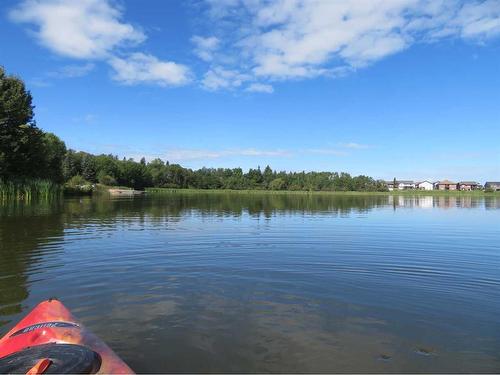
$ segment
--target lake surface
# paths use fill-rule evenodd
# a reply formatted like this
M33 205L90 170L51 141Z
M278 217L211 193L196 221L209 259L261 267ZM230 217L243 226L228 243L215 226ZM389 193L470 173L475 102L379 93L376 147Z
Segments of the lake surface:
M103 339L137 372L500 372L500 197L430 197L306 194L173 193L161 196L130 199L94 198L72 198L50 204L0 205L0 335L4 333L41 300L51 297L60 298L87 327Z

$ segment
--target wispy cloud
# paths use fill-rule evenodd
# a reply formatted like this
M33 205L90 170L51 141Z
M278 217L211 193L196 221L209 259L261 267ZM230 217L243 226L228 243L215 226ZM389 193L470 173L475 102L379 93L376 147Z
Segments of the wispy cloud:
M213 36L207 37L196 36L191 37L191 41L195 46L194 52L198 57L207 62L212 61L214 52L218 49L220 43L219 39Z
M347 143L339 143L339 146L343 148L350 149L358 150L363 149L367 149L371 147L371 146L354 142L349 142Z
M247 80L262 84L278 80L313 78L319 76L337 77L367 66L379 60L408 48L417 43L432 42L446 38L462 38L472 41L483 42L488 39L500 35L500 4L499 0L473 1L445 0L416 0L394 1L359 0L335 1L313 0L251 1L239 0L207 1L212 24L222 25L217 30L233 59L228 65L216 60L211 61L222 69L234 70L251 77ZM226 88L231 85L220 85L216 88Z
M273 93L274 91L274 89L272 85L260 83L255 83L251 84L244 90L249 92L266 93Z
M311 155L320 155L340 157L348 157L352 154L349 150L331 147L303 149L263 149L248 147L250 148L212 149L188 148L169 148L162 145L157 145L145 149L141 149L127 145L117 144L106 144L94 149L95 152L114 153L124 154L127 158L132 158L138 160L144 157L149 161L157 158L183 164L193 161L207 162L211 160L226 160L238 157L259 159L263 163L270 159L277 159ZM72 120L81 123L91 124L95 122L96 116L90 114L72 119Z
M346 152L346 151L333 148L320 148L318 149L310 149L306 150L306 153L318 154L323 155L344 156L350 155Z
M85 76L91 72L95 68L95 64L90 62L81 65L77 64L73 65L69 65L63 66L55 70L48 72L41 76L39 76L29 80L28 83L36 87L50 87L54 80L64 79L69 78L76 78Z
M371 148L371 146L364 144L353 142L349 142L343 143L341 142L336 144L329 147L318 148L314 148L305 150L306 153L318 154L322 155L343 156L347 156L351 155L354 151L361 150Z
M500 0L400 0L349 0L341 1L309 0L206 0L207 12L199 16L206 19L209 32L205 35L195 34L190 40L194 47L194 52L205 66L203 75L199 80L201 86L207 90L238 89L254 92L271 93L277 81L315 78L321 76L333 78L346 75L420 43L429 43L447 39L462 39L472 42L484 43L500 35ZM189 67L171 59L163 60L149 53L138 51L147 37L142 28L124 19L124 9L112 0L23 0L9 12L10 19L15 22L32 26L31 32L41 45L61 56L90 62L105 61L112 66L114 79L128 84L151 83L163 86L182 85L192 81ZM89 73L84 69L70 69L64 73L69 77Z
M223 88L224 89L231 89L238 88L245 82L251 79L251 76L248 74L243 74L236 70L231 70L225 69L221 67L214 67L205 73L204 77L201 83L203 88L213 91Z
M36 77L28 80L28 84L31 86L42 88L49 87L51 86L51 82L45 78L43 77Z
M95 64L90 62L85 64L79 65L66 65L55 71L49 72L47 75L52 78L72 78L81 77L86 75L90 73L95 68Z
M95 123L96 119L97 121L97 116L93 114L89 113L82 116L74 117L72 120L73 122L81 124L85 124L87 125Z
M215 159L238 156L249 157L286 157L291 156L291 152L284 150L263 150L251 148L247 148L245 149L210 150L198 149L172 149L167 151L164 156L165 160L176 161L187 161L205 159Z

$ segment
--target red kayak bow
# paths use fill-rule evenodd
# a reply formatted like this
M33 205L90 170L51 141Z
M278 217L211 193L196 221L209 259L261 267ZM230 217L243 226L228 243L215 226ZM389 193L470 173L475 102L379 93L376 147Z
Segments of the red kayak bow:
M78 322L64 305L55 299L51 299L43 302L38 305L0 340L0 373L23 373L27 374L72 373L123 374L134 373L107 345Z

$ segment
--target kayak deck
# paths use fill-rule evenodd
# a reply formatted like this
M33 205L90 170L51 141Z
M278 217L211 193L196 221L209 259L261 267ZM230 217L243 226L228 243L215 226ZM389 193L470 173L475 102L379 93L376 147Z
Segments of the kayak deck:
M100 356L101 362L98 371L92 373L105 374L128 374L133 372L104 342L85 328L70 312L60 301L52 299L40 303L23 319L4 336L0 341L0 362L6 357L27 349L33 347L49 344L71 344L85 347L90 349Z

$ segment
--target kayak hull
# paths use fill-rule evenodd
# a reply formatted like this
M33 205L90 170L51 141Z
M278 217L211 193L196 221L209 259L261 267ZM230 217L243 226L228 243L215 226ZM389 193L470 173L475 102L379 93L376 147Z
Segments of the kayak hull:
M58 344L75 344L84 346L90 348L101 356L102 362L98 374L129 374L133 372L104 342L85 328L70 312L62 303L55 299L51 299L40 303L23 319L4 336L0 341L0 359L4 357L27 348L35 346L53 343Z

